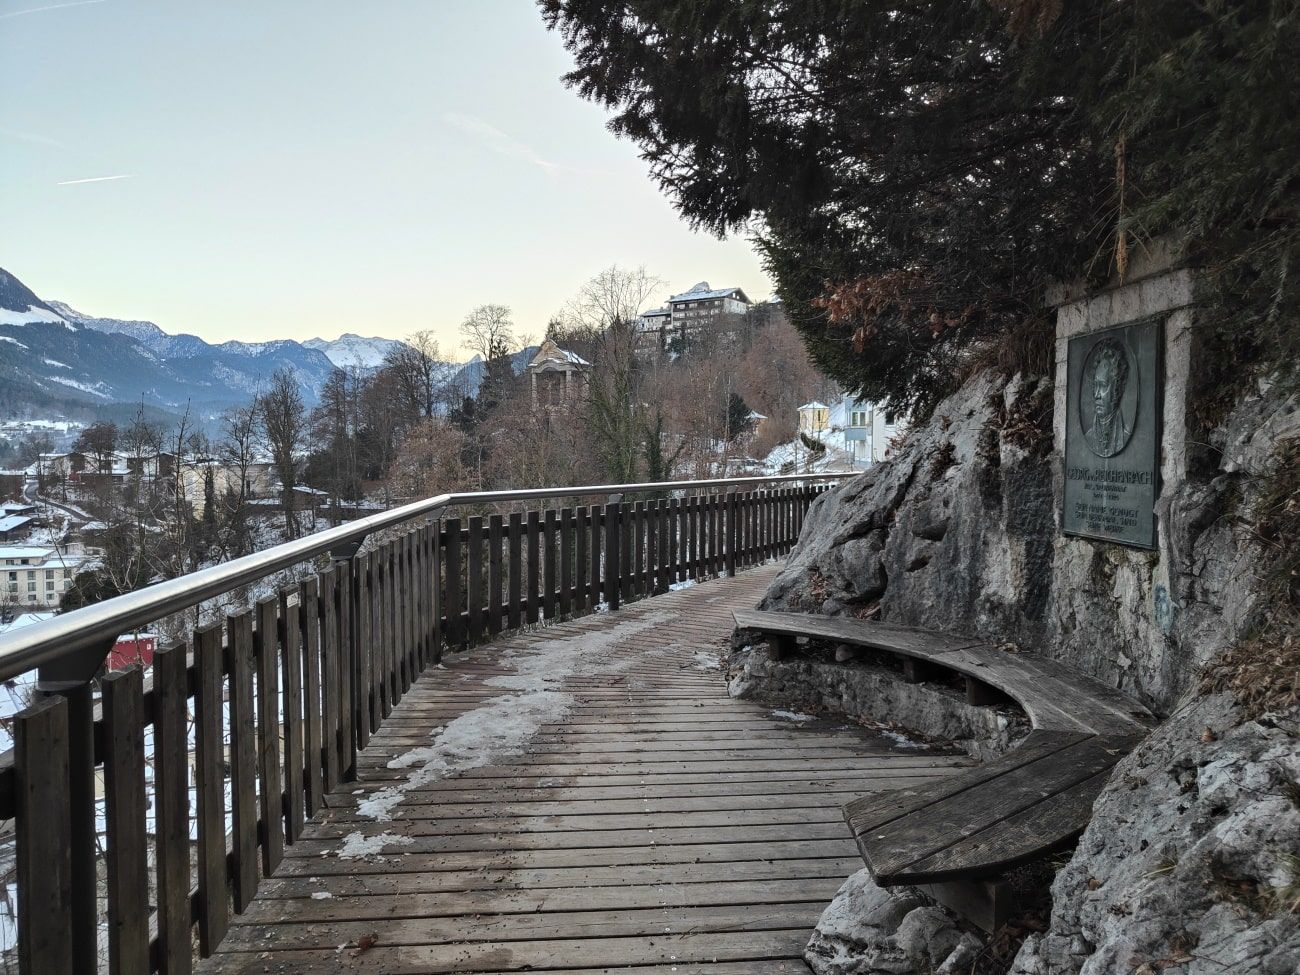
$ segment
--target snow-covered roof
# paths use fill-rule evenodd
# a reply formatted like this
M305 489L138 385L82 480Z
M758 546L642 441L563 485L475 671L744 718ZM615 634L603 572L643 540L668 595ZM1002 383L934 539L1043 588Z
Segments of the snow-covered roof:
M8 515L10 516L0 517L0 532L8 533L17 529L34 520L31 516L23 515Z
M661 306L641 313L640 317L644 318L654 316L669 316L671 313L670 309Z
M529 363L529 367L540 366L547 361L560 361L579 366L591 366L589 362L575 353L561 348L553 340L547 339L543 343Z
M705 300L729 297L735 295L748 304L748 299L740 288L732 287L717 289L710 288L709 283L705 281L697 284L686 292L671 296L667 303L672 304L684 301Z
M43 559L55 554L55 548L26 546L0 546L0 559Z
M767 416L756 411L752 410L747 415L747 419L755 421L764 420L768 418Z
M819 401L813 401L799 407L798 411L809 410L827 410L830 408L827 405Z

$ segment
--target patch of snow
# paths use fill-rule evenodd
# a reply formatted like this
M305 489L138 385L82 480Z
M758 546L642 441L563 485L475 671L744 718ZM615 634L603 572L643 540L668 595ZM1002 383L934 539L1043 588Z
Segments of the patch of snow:
M694 655L696 669L706 671L719 671L721 668L721 663L715 654L709 651L701 650L697 650Z
M333 893L326 891L315 891L310 894L310 898L313 900L325 900L333 898Z
M692 579L688 579L686 580L670 584L668 588L670 592L692 588L698 584L696 580Z
M49 377L51 381L64 385L75 388L99 397L107 399L112 398L109 394L103 391L104 383L97 383L92 385L68 378L64 377Z
M779 719L801 723L815 720L817 716L798 712L794 712L786 710L777 709L770 712L771 716Z
M64 363L48 358L43 358L44 363L58 368L69 369L71 367Z
M376 855L382 853L386 847L410 846L414 842L410 837L386 832L371 836L367 836L359 832L354 832L345 837L338 854L339 858L354 859Z
M890 740L900 747L914 749L926 749L930 747L927 743L915 740L900 732L886 728L881 728L877 730L881 736Z
M42 323L61 324L70 330L75 330L75 326L69 323L55 312L34 306L30 306L22 311L0 308L0 325L11 325L18 326Z
M472 768L477 768L520 753L544 725L558 723L569 715L574 697L561 689L568 677L594 674L617 668L621 661L609 662L608 652L625 639L668 622L675 614L659 611L619 623L607 630L579 635L566 640L543 640L528 647L504 652L501 659L514 664L514 673L488 678L484 684L516 692L489 699L436 731L432 744L413 749L386 763L392 769L414 769L404 780L380 790L357 805L358 814L379 821L391 821L393 809L402 802L408 792Z
M25 350L30 348L16 339L8 336L0 336L0 341L9 342Z

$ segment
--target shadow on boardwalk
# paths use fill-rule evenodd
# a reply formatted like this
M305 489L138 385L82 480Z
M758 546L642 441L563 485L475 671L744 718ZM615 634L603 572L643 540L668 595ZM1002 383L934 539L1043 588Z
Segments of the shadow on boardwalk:
M839 806L855 796L947 774L965 758L901 749L852 725L786 718L759 704L728 699L718 660L731 632L731 610L753 606L776 570L765 567L636 603L621 610L538 629L451 657L418 681L360 755L358 780L336 789L320 814L200 972L618 972L763 974L807 971L800 957L813 924L844 878L862 866Z

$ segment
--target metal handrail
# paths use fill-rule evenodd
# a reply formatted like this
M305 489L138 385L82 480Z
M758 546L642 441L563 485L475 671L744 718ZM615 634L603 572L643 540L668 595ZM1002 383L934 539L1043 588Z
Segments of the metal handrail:
M280 570L347 546L361 543L368 535L456 505L695 489L799 481L841 480L861 472L851 472L685 481L595 485L444 494L417 501L266 549L237 559L145 587L0 636L0 681L88 649L110 643L125 633Z

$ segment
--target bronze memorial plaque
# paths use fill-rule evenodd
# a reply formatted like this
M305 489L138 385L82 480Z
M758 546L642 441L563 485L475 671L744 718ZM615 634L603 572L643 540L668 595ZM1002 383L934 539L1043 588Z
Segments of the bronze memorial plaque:
M1152 549L1156 544L1154 507L1159 488L1161 361L1161 321L1153 318L1070 338L1068 345L1063 529L1064 533Z

